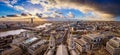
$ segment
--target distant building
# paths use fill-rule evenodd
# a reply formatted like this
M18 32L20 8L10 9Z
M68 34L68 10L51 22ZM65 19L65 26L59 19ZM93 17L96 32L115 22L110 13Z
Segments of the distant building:
M85 41L87 41L91 46L90 50L91 49L98 49L101 44L102 39L102 35L96 34L89 34L87 35L86 35L83 37Z
M107 42L106 46L106 50L112 55L120 55L120 38L116 37L111 39Z
M21 49L18 47L14 47L8 50L3 51L2 54L3 55L22 55L23 54L22 49Z
M0 24L0 29L6 29L7 27L7 25L5 24Z
M113 33L109 32L102 32L101 35L103 35L102 43L105 47L106 45L106 43L111 39L115 37Z
M24 52L27 52L32 55L38 55L42 53L42 52L46 50L47 46L46 43L48 42L46 40L42 40L39 38L35 37L31 37L23 41L20 45L21 49L23 49Z
M33 19L35 18L31 18L31 23L35 22L34 21Z
M22 49L24 49L26 51L28 47L40 40L40 39L36 37L33 37L29 38L23 41L22 42L20 45Z
M76 47L81 53L90 51L90 47L91 47L89 43L87 42L82 38L80 39L74 39L75 41Z
M0 50L3 50L7 48L10 48L10 43L12 43L13 37L12 35L8 35L8 36L3 37L5 36L1 37L0 38Z
M46 40L41 40L39 41L27 48L28 53L30 53L32 55L37 55L41 54L42 55L41 52L42 54L43 50L46 50L47 46L46 44L45 46Z

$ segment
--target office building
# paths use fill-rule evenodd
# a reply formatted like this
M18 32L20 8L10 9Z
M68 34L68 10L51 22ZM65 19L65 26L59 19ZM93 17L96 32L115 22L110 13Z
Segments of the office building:
M120 55L120 38L116 37L111 39L107 42L106 46L106 50L112 55Z

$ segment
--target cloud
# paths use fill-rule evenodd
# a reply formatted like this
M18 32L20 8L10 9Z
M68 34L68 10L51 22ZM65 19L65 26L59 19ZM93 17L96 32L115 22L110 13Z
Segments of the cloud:
M20 10L26 10L21 6L14 6L15 9Z
M67 15L68 18L74 18L74 14L71 12L70 11Z
M13 5L13 4L17 3L18 0L0 0L0 2L4 2L4 3Z
M0 2L9 3L9 1L7 0L0 0Z
M79 9L81 12L86 13L90 11L94 12L94 13L99 15L100 16L104 18L112 18L120 15L120 10L119 12L120 9L120 5L119 7L120 3L120 0L108 0L110 1L106 0L55 0L58 5L56 5L60 7L60 6L64 7L68 7L72 8Z
M9 0L10 4L16 4L18 0L10 0L12 1Z
M114 4L115 5L119 5L114 3L116 2L114 2L112 3L113 0L110 0L111 2L104 0L105 1L101 0L96 0L98 1L94 0L31 0L29 1L33 4L39 4L43 6L43 10L44 9L41 13L43 13L43 14L47 12L52 12L48 9L54 8L61 9L65 9L63 8L68 9L74 9L78 10L84 14L85 15L84 18L88 17L86 18L90 19L93 18L91 19L96 19L96 18L100 20L102 19L107 20L115 20L113 18L116 16L120 15L119 14L114 7ZM92 15L90 16L85 14L90 13L88 12L92 12ZM57 15L53 14L50 16L54 16L53 17ZM116 6L115 6L116 8L120 8ZM47 2L49 3L44 3ZM108 9L109 8L111 9Z
M18 5L14 5L12 4L16 4L18 0L1 0L1 2L4 2L6 6L7 6L19 11L28 12L24 7Z
M26 0L33 5L39 5L43 6L39 8L41 8L44 10L39 9L35 7L30 6L30 9L26 9L25 7L19 6L15 6L14 5L15 9L19 10L23 10L32 14L40 13L44 14L45 18L47 16L54 17L58 16L60 17L64 17L64 15L62 14L57 14L54 12L58 9L74 9L78 10L84 14L85 15L81 18L87 19L90 20L88 19L94 20L92 19L97 20L114 20L115 17L120 16L120 5L119 7L120 3L120 0L108 0L110 1L106 0ZM18 0L14 0L10 1L6 0L0 0L1 1L3 1L9 5L7 6L11 6L12 8L13 4L14 4L18 2ZM70 17L73 17L74 15L74 13L73 15L70 11L67 15ZM53 9L52 8L56 10L51 10L49 9ZM45 14L47 13L52 13L50 14Z
M13 5L9 3L11 2L8 0L0 0L0 2L6 3L5 4L9 7L13 7Z
M40 0L32 0L28 1L31 2L33 4L39 4L40 2Z

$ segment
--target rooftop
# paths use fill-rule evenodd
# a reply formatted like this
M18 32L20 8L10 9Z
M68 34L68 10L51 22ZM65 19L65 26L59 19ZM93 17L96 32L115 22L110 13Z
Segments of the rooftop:
M88 43L82 39L75 39L75 43L76 42L82 46L86 45Z
M116 47L120 47L120 38L116 37L113 38L108 42L111 46Z
M102 35L96 34L89 34L85 36L89 38L91 39L94 39L101 36Z
M15 30L11 31L3 32L0 33L0 37L4 37L10 35L17 35L21 33L22 32L27 31L23 29L18 29L20 30Z
M68 55L67 49L65 45L62 44L58 46L56 55Z
M30 47L34 50L39 47L46 42L46 40L42 40L36 43L31 46Z
M28 45L33 42L38 40L38 38L37 37L34 37L30 38L22 42L26 45Z

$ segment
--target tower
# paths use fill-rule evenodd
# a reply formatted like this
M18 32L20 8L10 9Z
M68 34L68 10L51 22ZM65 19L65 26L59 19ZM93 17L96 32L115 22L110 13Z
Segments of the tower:
M33 23L33 18L34 20L33 16L31 19L31 23Z

